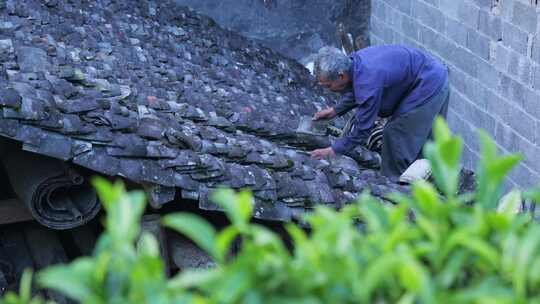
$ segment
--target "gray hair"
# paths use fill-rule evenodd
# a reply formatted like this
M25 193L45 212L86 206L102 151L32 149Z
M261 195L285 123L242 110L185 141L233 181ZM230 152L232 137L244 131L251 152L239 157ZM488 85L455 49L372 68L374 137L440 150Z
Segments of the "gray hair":
M325 78L331 81L337 80L340 74L349 73L352 67L352 59L348 56L338 49L334 47L322 47L319 51L315 58L314 65L314 72L315 76Z

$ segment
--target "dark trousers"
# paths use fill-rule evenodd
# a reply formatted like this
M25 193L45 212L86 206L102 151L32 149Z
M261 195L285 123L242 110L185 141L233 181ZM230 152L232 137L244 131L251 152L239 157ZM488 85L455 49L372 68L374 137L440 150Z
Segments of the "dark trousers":
M424 145L431 136L432 126L435 118L439 115L446 118L449 100L449 86L447 81L440 90L422 105L408 112L393 118L386 125L383 133L382 154L381 152L382 161L381 168L382 174L397 182L402 173L416 160L422 157L422 149Z

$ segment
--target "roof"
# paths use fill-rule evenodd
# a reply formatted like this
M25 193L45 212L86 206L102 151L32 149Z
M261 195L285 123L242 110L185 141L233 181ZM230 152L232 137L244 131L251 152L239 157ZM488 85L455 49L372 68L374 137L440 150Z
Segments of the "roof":
M216 209L208 200L208 194L219 185L252 189L256 200L255 217L285 220L318 203L339 205L352 201L363 190L369 189L378 197L392 190L404 191L404 187L392 183L376 171L363 169L353 160L343 156L327 161L317 161L310 158L307 151L329 145L332 138L324 133L297 131L302 118L333 104L336 96L316 85L305 67L258 44L217 26L211 19L168 1L117 1L7 0L0 3L0 52L1 59L0 84L0 135L22 142L25 150L68 161L106 175L119 176L146 185L154 205L165 204L179 198L199 201L202 209ZM343 125L342 119L333 124Z

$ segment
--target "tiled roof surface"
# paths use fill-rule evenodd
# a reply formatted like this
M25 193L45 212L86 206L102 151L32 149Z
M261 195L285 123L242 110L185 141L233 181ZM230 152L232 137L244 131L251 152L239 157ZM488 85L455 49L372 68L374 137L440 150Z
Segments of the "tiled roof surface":
M340 205L349 202L366 188L379 197L393 190L404 191L402 186L391 183L377 172L361 168L350 158L340 157L327 161L312 160L306 151L330 145L329 129L323 126L323 132L297 132L301 118L332 104L335 96L315 85L308 71L298 64L236 34L219 28L212 20L166 1L130 1L7 0L0 3L0 135L23 142L23 149L71 162L104 174L120 176L148 187L153 204L164 204L180 198L199 201L200 208L215 209L207 200L211 190L221 185L237 188L251 188L257 200L256 217L286 220L296 213L319 203ZM342 119L332 123L343 126Z

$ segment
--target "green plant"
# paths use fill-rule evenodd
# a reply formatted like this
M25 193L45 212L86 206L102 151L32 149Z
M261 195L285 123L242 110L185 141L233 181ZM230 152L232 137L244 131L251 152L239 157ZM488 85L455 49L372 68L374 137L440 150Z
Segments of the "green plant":
M462 144L459 138L451 134L444 122L438 118L434 126L434 141L425 146L425 155L431 162L437 187L424 181L415 183L409 196L392 194L395 205L386 205L364 192L357 202L338 211L320 206L305 218L310 227L309 233L292 223L285 225L293 247L289 249L277 234L265 227L251 222L253 199L249 192L236 193L225 189L215 192L213 199L224 208L232 224L219 232L201 217L187 213L169 214L162 219L164 225L186 235L213 257L217 264L213 269L185 271L170 279L166 279L155 238L147 234L139 235L139 221L144 208L144 198L141 192L125 193L121 184L110 185L100 179L95 183L107 213L105 232L100 238L93 256L81 258L68 265L55 266L38 273L37 282L42 287L55 289L83 303L359 303L540 303L540 225L527 214L516 214L511 210L525 198L536 201L540 198L539 189L523 192L515 190L505 197L504 208L496 210L504 177L519 160L519 156L498 156L492 140L481 132L482 156L478 169L477 190L474 194L456 195ZM20 297L10 293L1 303L42 303L29 301L29 281L27 276ZM234 255L230 255L234 239L240 239L241 249ZM472 206L465 205L471 200L477 201Z
M148 233L140 233L140 219L144 211L145 205L144 193L140 191L126 192L122 183L112 185L103 179L95 179L94 183L107 215L104 224L105 230L98 240L93 256L79 258L67 265L59 265L50 267L40 272L37 276L37 281L40 287L56 290L69 297L81 303L181 303L186 302L191 303L193 299L181 290L170 286L165 275L164 264L159 253L159 247L154 236ZM26 286L20 302L9 302L9 295L3 303L28 303L28 295Z

